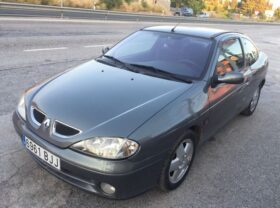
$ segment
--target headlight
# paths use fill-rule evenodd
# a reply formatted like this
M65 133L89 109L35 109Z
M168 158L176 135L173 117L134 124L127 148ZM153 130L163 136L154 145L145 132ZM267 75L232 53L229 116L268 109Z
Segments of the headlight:
M129 157L135 153L138 150L139 146L137 143L128 139L123 138L105 137L97 137L90 139L81 141L73 145L72 144L72 148L83 152L91 154L95 156L104 158L113 159L121 159Z
M24 100L24 97L23 95L20 99L20 100L17 107L17 111L21 117L25 120L26 120L25 104Z

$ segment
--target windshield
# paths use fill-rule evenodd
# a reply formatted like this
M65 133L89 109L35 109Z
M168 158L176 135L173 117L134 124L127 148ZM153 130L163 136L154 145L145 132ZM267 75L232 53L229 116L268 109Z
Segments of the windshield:
M106 53L107 56L110 56L126 64L147 66L162 70L174 74L191 78L199 78L203 72L208 59L211 46L211 40L178 34L150 31L138 31L119 43Z

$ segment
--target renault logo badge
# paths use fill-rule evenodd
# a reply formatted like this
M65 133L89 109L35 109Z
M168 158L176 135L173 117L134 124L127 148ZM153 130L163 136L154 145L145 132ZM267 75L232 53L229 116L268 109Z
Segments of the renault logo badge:
M43 123L44 127L47 128L50 126L50 119L46 119Z

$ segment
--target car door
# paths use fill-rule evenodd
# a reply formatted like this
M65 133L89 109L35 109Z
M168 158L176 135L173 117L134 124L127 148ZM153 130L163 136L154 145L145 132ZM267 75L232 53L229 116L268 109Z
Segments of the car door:
M232 118L237 114L238 114L242 105L240 100L242 93L243 84L231 84L221 83L219 84L208 86L209 117L209 121L208 126L210 136L213 134ZM220 42L219 46L218 55L218 60L216 60L216 66L212 77L217 76L221 76L226 73L234 71L241 71L245 68L244 61L244 54L242 48L241 43L239 38L233 37L235 38L228 38Z

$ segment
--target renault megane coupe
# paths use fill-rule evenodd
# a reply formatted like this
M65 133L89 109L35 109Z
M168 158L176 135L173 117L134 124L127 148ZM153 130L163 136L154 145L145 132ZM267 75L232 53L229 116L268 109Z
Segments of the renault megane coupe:
M122 199L132 197L156 186L164 190L171 190L176 188L183 182L191 167L198 145L212 136L231 119L240 113L247 116L252 115L257 106L261 91L264 84L268 66L268 56L258 49L250 38L241 33L205 28L159 26L142 29L132 34L111 48L106 48L100 57L58 75L31 88L24 93L13 116L14 125L26 149L37 162L51 173L67 182L80 188L108 198Z

